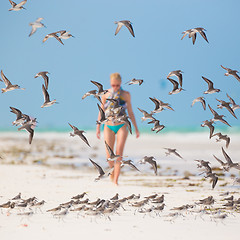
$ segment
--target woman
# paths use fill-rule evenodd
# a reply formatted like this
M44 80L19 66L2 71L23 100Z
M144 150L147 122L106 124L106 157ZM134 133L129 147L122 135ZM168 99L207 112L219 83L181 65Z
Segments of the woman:
M106 99L117 99L118 103L122 108L119 115L125 114L127 109L128 115L135 129L137 139L140 134L138 129L132 108L131 101L131 97L129 92L125 91L121 88L121 77L119 73L114 73L110 75L110 83L112 88L108 90L106 94L102 96L102 109L104 109L106 117L109 116L113 109L113 102ZM114 150L114 144L116 139L116 154L122 156L123 156L123 152L125 144L128 134L128 128L124 122L119 122L112 120L108 120L104 126L104 139L109 146ZM115 167L110 176L114 184L118 185L118 180L120 172L121 164L121 157L119 157L116 162L109 161L110 168ZM101 125L97 124L96 134L98 139L100 139L100 126ZM109 158L109 154L106 148L107 159ZM97 119L100 120L100 113Z

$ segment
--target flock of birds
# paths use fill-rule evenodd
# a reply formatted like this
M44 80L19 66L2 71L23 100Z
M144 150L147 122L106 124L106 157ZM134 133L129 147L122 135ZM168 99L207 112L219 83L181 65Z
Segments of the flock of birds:
M101 117L97 124L103 124L109 121L114 123L123 122L127 125L129 131L132 135L132 129L128 114L121 114L122 107L116 99L112 98L106 99L111 102L113 106L109 115L106 117L104 109L98 104L97 105ZM155 108L152 111L148 112L140 108L137 109L143 113L142 121L149 120L148 124L155 124L150 130L158 133L164 129L165 127L154 115L161 112L166 109L174 111L170 104L166 103L159 99L150 97L149 99L155 104ZM16 119L12 124L19 127L18 130L22 130L24 129L29 132L29 144L31 144L34 136L34 129L37 123L37 119L23 113L18 108L10 107L12 113L16 114ZM218 137L217 141L226 140L226 148L228 148L230 141L230 137L219 132L214 134L214 123L219 121L228 126L232 126L224 119L225 115L221 115L208 104L208 107L214 117L209 120L205 120L201 126L203 127L207 126L210 130L210 138L216 136ZM183 91L183 72L180 70L173 70L167 76L167 80L173 85L173 89L169 93L169 95L178 94ZM42 90L44 98L44 103L40 108L49 107L56 103L56 99L51 100L48 91L49 82L48 71L43 71L36 74L35 78L41 77L44 81L42 85ZM226 108L231 115L236 118L235 110L240 108L240 105L236 104L234 100L227 94L228 100L215 99L220 103L216 108L221 109ZM95 96L102 105L101 97L108 92L101 83L95 81L91 81L98 89L91 90L84 94L82 100L89 96ZM218 180L217 174L213 172L207 161L202 160L198 160L198 167L204 167L205 178L211 178L213 183L211 188L214 188ZM61 44L65 44L61 40L70 38L74 36L65 30L62 30L47 34L42 41L44 42L51 38L56 38ZM192 40L194 45L198 33L208 42L204 27L203 29L199 27L184 31L182 39L188 35ZM232 168L240 169L239 164L232 162L231 158L227 155L226 151L222 148L223 154L227 162L223 162L223 161L214 156L216 160L220 163L224 171L228 171ZM2 93L18 89L25 90L16 84L12 84L10 80L5 75L1 69L2 82L7 86L2 89ZM135 37L134 31L131 22L127 20L116 21L117 27L115 33L116 36L123 26L127 28L132 36ZM69 133L71 137L78 136L90 147L90 145L85 135L83 130L80 130L75 126L69 123L69 126L73 129L73 133ZM202 76L203 80L207 83L208 87L204 94L214 94L220 92L221 90L214 87L214 83L206 77ZM155 158L152 156L146 156L138 162L141 164L147 163L151 165L156 175L157 175L157 164ZM29 24L32 28L29 37L33 35L37 30L38 28L47 27L41 22L44 18L38 18L36 21ZM8 11L18 11L24 9L24 5L28 2L25 0L17 4L10 0L9 1L12 7ZM221 65L222 68L227 71L224 76L229 76L231 75L240 82L238 71L227 68ZM108 161L113 161L124 156L115 155L114 152L105 141L105 144L110 156ZM90 158L90 161L97 169L100 175L95 179L98 180L107 175L102 168ZM198 102L202 104L204 110L206 110L206 102L204 97L201 96L194 99L191 106ZM135 78L125 84L132 85L142 85L144 79L135 79ZM128 165L139 171L138 169L131 160L122 160L122 165ZM166 155L174 154L180 158L182 158L176 149L168 148ZM178 79L175 80L169 77L175 77Z
M8 216L15 213L15 214L27 218L39 212L41 213L51 213L53 217L64 220L62 219L69 214L76 214L77 217L81 216L82 218L93 217L96 221L96 217L103 217L107 220L111 221L111 217L121 215L132 213L135 215L138 214L142 214L144 218L147 214L151 217L163 217L164 220L173 222L178 216L184 217L188 214L194 215L195 219L200 216L204 220L203 215L210 215L213 221L222 220L229 216L229 215L240 211L240 198L236 199L228 191L220 194L221 199L217 200L212 196L203 199L197 200L190 204L186 204L169 208L170 212L165 208L165 195L156 193L147 196L141 197L140 194L132 194L123 198L117 193L112 197L108 199L100 198L94 199L92 202L88 197L87 191L74 196L67 202L61 203L57 206L49 209L45 208L46 201L44 200L38 200L35 196L26 199L22 199L21 192L7 202L0 204L0 209L3 214L5 210ZM219 206L213 206L216 202ZM41 209L44 207L44 211Z

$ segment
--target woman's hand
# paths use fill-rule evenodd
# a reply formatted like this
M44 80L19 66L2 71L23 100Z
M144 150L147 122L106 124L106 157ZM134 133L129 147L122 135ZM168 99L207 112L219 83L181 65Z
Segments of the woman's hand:
M137 128L136 133L136 138L139 138L140 134L139 130Z
M97 126L96 131L96 136L99 140L100 138L100 126Z

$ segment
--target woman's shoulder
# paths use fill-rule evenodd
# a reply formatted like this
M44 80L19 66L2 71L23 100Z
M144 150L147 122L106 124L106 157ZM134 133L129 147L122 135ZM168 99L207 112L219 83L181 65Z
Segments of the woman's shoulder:
M122 90L122 94L126 96L130 96L130 92L126 91L127 90Z

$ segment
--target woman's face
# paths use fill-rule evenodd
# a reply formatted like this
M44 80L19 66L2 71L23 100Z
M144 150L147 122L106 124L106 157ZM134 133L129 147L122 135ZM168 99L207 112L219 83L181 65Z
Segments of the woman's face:
M110 82L111 86L114 91L118 91L119 90L121 86L121 83L118 79L112 78L111 77Z

